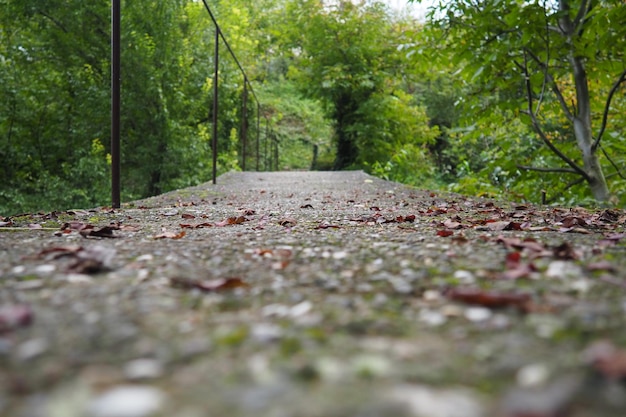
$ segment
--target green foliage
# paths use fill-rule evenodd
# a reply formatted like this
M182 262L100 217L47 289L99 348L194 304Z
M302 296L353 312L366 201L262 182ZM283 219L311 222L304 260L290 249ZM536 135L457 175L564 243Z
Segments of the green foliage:
M456 0L439 4L431 13L432 38L438 41L435 50L432 43L425 46L432 51L447 51L441 55L455 66L447 71L464 82L457 91L460 114L457 127L472 127L459 130L455 142L466 145L468 158L458 160L462 164L467 161L472 169L456 173L462 176L481 177L481 181L463 177L459 183L486 184L508 193L514 191L519 197L539 201L542 188L556 201L564 203L584 200L592 194L602 200L606 194L602 192L602 171L608 172L608 179L621 178L623 162L622 142L614 138L623 137L623 96L615 95L608 113L606 131L602 139L602 153L592 145L601 133L605 108L611 87L623 91L624 71L626 67L623 50L626 45L623 25L617 24L626 20L626 11L617 1L589 2L562 0L555 2L484 1L474 2ZM521 121L525 127L524 132L514 132L510 135L494 135L493 129L506 124L510 126L511 121ZM620 181L613 181L611 188L614 195L623 195ZM422 52L423 43L409 49ZM476 144L476 134L488 139ZM521 147L516 135L523 138Z
M462 192L540 202L544 189L548 200L568 204L588 201L591 188L572 167L589 168L581 153L581 135L572 129L573 121L585 119L578 111L588 101L594 138L602 133L601 146L594 150L613 193L626 205L626 97L619 76L625 74L626 10L619 0L592 1L584 19L575 20L580 0L529 3L516 0L444 1L425 26L408 17L395 16L379 1L263 0L214 0L209 2L238 61L234 61L221 41L217 146L218 173L241 169L365 169L384 178L430 187L443 187ZM0 0L0 145L0 215L29 211L105 205L110 202L110 121L109 4L73 0ZM122 47L122 200L127 201L207 181L212 175L213 26L203 4L192 0L150 1L123 3ZM579 78L571 76L572 61L584 63L589 100L585 101ZM557 29L567 16L582 28L568 39ZM244 81L238 65L245 67L249 83L247 109L243 109ZM529 91L537 123L527 115ZM561 169L554 174L524 168ZM560 150L559 156L545 146L548 141ZM240 138L245 127L248 139L245 148ZM569 4L570 10L557 10L558 4Z
M265 111L273 128L275 135L279 142L280 167L288 169L318 169L317 163L313 160L315 146L317 149L317 161L334 157L334 151L331 145L332 131L331 122L325 117L321 104L317 101L310 99L302 98L294 83L283 78L279 78L274 81L267 81L260 92L261 99L265 106Z
M429 164L426 149L417 152L421 145L433 140L437 132L430 129L424 110L413 103L411 97L405 94L399 86L400 75L404 69L402 57L398 53L399 33L394 26L393 21L381 3L340 1L332 5L326 5L314 0L304 2L288 2L287 12L290 20L294 21L298 30L289 32L292 47L298 51L287 75L298 82L307 94L324 102L328 115L334 122L336 137L336 154L335 169L352 168L372 169L376 172L385 171L387 176L409 171L411 166L401 166L408 160L400 156L407 154L420 159L413 161L417 165Z

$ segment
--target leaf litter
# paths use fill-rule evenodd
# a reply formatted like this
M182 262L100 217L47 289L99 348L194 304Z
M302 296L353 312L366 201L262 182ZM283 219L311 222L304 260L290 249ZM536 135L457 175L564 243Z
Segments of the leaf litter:
M7 254L0 269L5 272L0 309L10 323L0 336L0 349L7 334L25 353L46 346L21 358L36 357L42 366L27 368L9 358L9 366L0 372L24 392L54 401L56 393L40 387L52 370L60 375L57 380L88 387L124 385L124 374L118 371L131 361L157 359L169 371L156 373L159 386L177 394L159 404L165 416L185 405L191 414L210 408L223 415L273 415L262 404L276 404L283 414L315 406L323 416L337 414L337 410L370 410L371 415L419 416L423 412L435 412L442 398L454 398L455 404L468 404L476 415L490 416L488 410L501 407L503 416L624 416L619 400L626 340L621 334L626 308L623 249L625 214L620 210L590 210L516 205L454 195L426 193L370 178L361 173L240 173L215 188L205 185L189 192L220 192L196 198L159 196L124 209L48 214L60 224L69 223L60 235L29 241L27 230L17 234L21 239L1 242ZM304 175L320 179L340 175L330 191L313 178L287 192L284 182ZM43 213L4 220L8 229L42 221ZM97 276L104 279L69 282L66 278L74 274ZM100 215L104 224L86 228L85 216ZM1 394L18 410L27 404L9 394ZM80 233L107 227L117 239L110 239L107 229L83 239ZM91 358L81 364L64 355L70 345L74 356ZM267 398L268 392L284 393L260 403L249 398ZM588 383L589 378L601 378L601 385ZM56 385L61 399L65 382ZM258 189L258 178L270 178Z

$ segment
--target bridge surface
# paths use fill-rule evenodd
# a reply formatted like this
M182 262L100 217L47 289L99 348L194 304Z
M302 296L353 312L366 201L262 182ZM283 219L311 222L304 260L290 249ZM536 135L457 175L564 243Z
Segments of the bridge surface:
M128 204L117 210L102 208L6 218L0 229L0 414L15 416L89 416L100 417L183 416L398 416L439 417L624 415L626 392L620 381L626 376L624 289L624 212L614 210L594 211L524 206L419 190L356 172L320 172L230 173L219 177L217 185L205 184Z

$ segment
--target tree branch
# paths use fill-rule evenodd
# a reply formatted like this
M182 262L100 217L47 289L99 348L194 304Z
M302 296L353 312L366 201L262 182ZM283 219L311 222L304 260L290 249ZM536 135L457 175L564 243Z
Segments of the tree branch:
M528 106L528 113L531 118L532 124L535 131L550 150L561 159L575 171L582 176L585 180L590 181L591 179L587 173L575 162L559 150L545 134L542 129L533 110L532 87L527 64L527 55L525 52L524 57L524 71L527 94Z
M524 48L524 53L531 57L533 61L537 63L544 71L544 77L546 77L552 86L552 90L555 94L560 105L569 120L573 122L574 116L567 104L564 97L554 79L548 70L548 66L542 61L531 51L527 48Z
M57 20L53 17L46 13L40 10L37 12L51 21L59 28L65 33L68 33L68 30L64 27L62 23Z
M573 23L574 27L578 27L583 21L583 20L587 14L591 6L589 0L582 0L578 11Z
M610 163L616 170L616 175L623 179L626 179L624 175L622 173L620 169L610 156L608 154L602 146L600 144L600 148L602 152L607 159Z
M604 108L602 122L600 130L592 146L592 152L596 151L599 145L606 128L608 120L608 115L610 108L611 102L614 95L617 91L619 87L626 79L626 68L620 76L613 85L608 95L606 103Z
M568 173L575 174L579 175L579 172L573 169L569 168L561 168L539 167L527 166L521 165L517 165L518 168L523 170L530 171L544 172L563 173Z

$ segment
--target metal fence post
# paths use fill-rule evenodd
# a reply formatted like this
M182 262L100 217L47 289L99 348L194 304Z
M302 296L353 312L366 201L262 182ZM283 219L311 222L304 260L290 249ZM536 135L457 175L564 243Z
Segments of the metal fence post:
M242 144L242 171L246 171L246 165L247 143L247 100L248 96L247 83L247 77L244 76L244 80L243 93L242 102L243 100L242 108L241 135L240 133Z
M212 180L213 184L216 184L217 170L217 147L218 125L218 94L219 72L219 46L220 30L217 24L215 26L215 39L214 62L215 67L214 71L213 106L213 116L212 120L213 124L212 131Z
M256 170L258 173L259 169L259 156L260 136L260 103L257 102L257 116L256 143Z
M121 204L120 189L120 176L121 170L120 165L120 108L121 60L120 46L121 40L121 0L112 0L111 11L111 176L112 208L120 208Z

